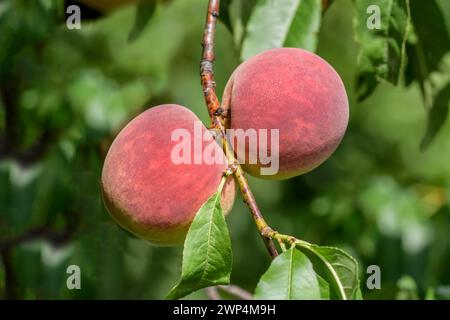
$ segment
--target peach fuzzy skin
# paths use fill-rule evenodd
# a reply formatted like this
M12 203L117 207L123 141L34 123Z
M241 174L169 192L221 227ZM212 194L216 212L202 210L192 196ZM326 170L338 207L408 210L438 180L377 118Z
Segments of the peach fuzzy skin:
M230 112L229 127L233 129L279 129L279 171L274 175L260 175L261 163L253 164L248 163L248 152L258 152L257 148L246 148L246 161L243 165L244 170L253 175L269 179L284 179L303 174L320 165L335 151L343 137L347 127L349 115L348 99L342 80L334 69L324 60L315 54L301 49L291 48L278 48L261 53L244 62L235 70L227 84L223 97L222 107ZM270 155L270 131L268 131L268 146Z
M202 205L217 190L226 166L225 160L218 164L174 164L171 159L171 151L178 141L171 141L172 131L183 128L190 132L192 146L194 137L194 122L200 120L188 109L178 105L168 104L151 108L135 118L121 131L112 144L105 159L102 175L102 187L105 204L113 219L123 227L136 235L157 245L173 245L182 244L188 229L196 213ZM235 188L233 177L231 176L223 188L221 202L224 212L229 212L234 202ZM210 142L215 143L207 131L208 141L203 143L203 149ZM217 143L215 151L224 154ZM202 125L203 134L208 130Z

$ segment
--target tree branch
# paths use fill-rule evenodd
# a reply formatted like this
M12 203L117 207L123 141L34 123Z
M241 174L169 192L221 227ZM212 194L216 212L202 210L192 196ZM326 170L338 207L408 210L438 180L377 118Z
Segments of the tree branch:
M215 87L216 85L214 77L213 66L215 58L214 47L215 35L215 31L218 15L219 17L219 0L210 0L208 6L206 19L203 36L202 45L203 49L201 62L200 63L200 73L204 96L208 111L211 120L219 120L214 116L219 115L220 104L215 91Z
M0 250L6 249L10 249L21 244L38 240L46 240L54 246L59 246L64 244L68 242L76 227L75 225L69 225L63 230L58 232L54 230L48 226L42 226L33 228L29 230L24 233L12 238L4 240L0 242Z
M20 92L19 79L12 78L9 82L2 87L0 87L0 98L2 102L5 114L5 128L3 133L0 133L0 160L9 158L17 162L23 166L27 166L34 163L46 154L51 145L58 138L58 132L47 129L45 129L35 141L26 149L21 150L19 146L21 137L18 120L18 112L19 108L18 103L18 99Z
M236 285L221 285L217 287L225 292L238 298L242 300L253 300L253 298L252 294L240 287Z
M209 0L206 19L203 36L202 45L203 46L202 57L200 64L200 73L204 96L207 107L211 120L211 127L214 128L221 134L224 150L229 164L233 169L236 180L238 183L244 200L249 208L259 232L271 257L275 258L278 254L273 241L270 236L273 232L264 219L257 205L256 201L245 177L244 172L234 156L234 152L226 136L225 129L225 118L227 115L221 107L215 91L216 82L215 84L213 67L215 58L214 49L215 32L217 21L219 14L220 0Z
M217 285L219 286L214 286L205 288L205 292L209 300L222 300L222 298L220 294L219 289L228 294L237 298L241 300L253 300L253 297L251 293L236 285Z
M50 226L46 225L32 228L22 234L6 239L0 239L0 255L1 263L3 264L5 273L5 287L4 298L9 299L18 299L17 286L17 279L12 262L12 254L14 249L18 246L24 243L40 240L46 240L54 246L60 246L68 242L71 238L79 223L79 216L76 214L69 213L66 215L67 219L67 223L64 229L60 231L53 230Z
M219 293L217 287L208 287L204 289L209 300L221 300L221 298Z
M5 279L5 288L3 296L4 299L17 299L18 296L16 288L17 288L17 284L16 275L12 263L11 250L4 249L0 248L0 258L2 263L4 267Z

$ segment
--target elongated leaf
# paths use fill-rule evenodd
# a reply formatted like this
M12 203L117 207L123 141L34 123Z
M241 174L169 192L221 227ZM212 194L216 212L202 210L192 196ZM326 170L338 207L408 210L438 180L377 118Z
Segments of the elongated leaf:
M253 11L255 7L259 0L246 0L244 1L239 1L241 5L240 13L243 26L246 26Z
M156 0L144 0L139 3L136 7L135 12L135 18L134 25L132 29L129 34L128 41L131 42L137 39L144 29L148 22L150 20L154 13L157 5Z
M363 300L363 298L362 293L360 288L359 287L355 294L354 299L355 300Z
M300 248L304 250L313 262L314 268L330 285L330 297L345 300L356 299L360 299L361 297L359 289L358 268L356 260L342 250L334 247L324 247L301 242L298 244Z
M253 10L248 23L241 56L244 60L256 54L269 49L286 46L303 48L312 51L316 50L318 32L320 27L321 17L321 5L320 0L259 0L257 4Z
M360 50L358 58L359 70L360 68L357 84L357 88L359 92L359 99L362 100L371 94L376 87L379 81L385 80L393 84L397 84L400 77L403 73L406 61L405 48L409 30L410 19L409 0L355 0L356 12L354 22L355 37L360 46Z
M231 31L236 48L241 49L245 31L250 15L258 0L247 0L243 1L239 0L225 0L225 2L221 1L220 8L221 15L223 15L221 19L230 31Z
M334 1L335 0L322 0L322 12L325 13L329 8Z
M220 191L211 196L208 200L200 209L193 221L188 232L185 242L183 254L183 260L181 280L171 291L166 298L169 299L179 299L196 290L210 286L225 284L229 284L232 265L231 243L226 223L220 204Z
M448 102L449 98L448 87L448 80L449 65L447 56L450 51L450 5L448 1L444 0L431 0L426 2L415 0L411 0L411 14L415 32L415 36L407 46L408 58L409 60L405 74L405 80L408 85L414 81L418 82L421 89L425 106L429 112L428 119L427 130L421 142L421 149L423 150L428 147L444 123L448 113ZM439 74L444 76L433 77L433 75Z
M224 23L224 24L231 33L233 33L233 26L231 21L230 12L230 7L232 0L222 0L220 3L220 9L219 20Z
M421 149L423 150L431 143L441 127L442 127L446 120L448 115L450 99L450 81L446 86L439 91L436 96L433 100L433 104L429 113L428 120L427 129L421 143Z
M445 11L449 5L445 6L442 4L449 1L443 1L431 0L427 1L415 0L411 0L411 12L412 22L414 26L415 36L413 43L408 49L408 56L409 62L406 71L406 82L408 84L415 80L422 82L426 80L431 73L438 70L441 60L446 53L450 51L450 19L448 11L446 15Z
M291 248L280 255L274 260L267 271L261 278L255 290L255 299L284 299L282 300L328 299L328 284L314 271L313 266L307 256L295 248Z

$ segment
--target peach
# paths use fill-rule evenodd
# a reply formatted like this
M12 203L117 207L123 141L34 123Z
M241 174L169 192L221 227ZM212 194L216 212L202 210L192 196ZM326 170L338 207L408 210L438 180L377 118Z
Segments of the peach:
M275 175L262 175L260 169L269 165L260 163L259 155L259 146L246 146L245 153L240 158L245 157L243 165L244 170L253 175L269 179L284 179L303 174L317 167L329 157L338 146L346 130L349 116L348 100L343 82L335 70L324 60L315 54L301 49L293 48L277 48L259 54L242 63L231 76L224 91L222 108L229 111L228 126L232 129L256 129L279 130L279 169ZM251 154L259 157L255 164L248 161ZM272 150L269 138L267 150L270 156Z
M194 137L194 122L200 120L188 109L179 105L167 104L151 108L136 117L120 132L111 145L105 160L102 175L102 189L106 206L114 220L123 227L136 235L157 245L174 245L183 243L188 229L196 213L202 205L217 190L227 164L222 150L205 127L201 125L201 132L223 161L207 165L203 160L200 164L177 163L172 160L172 152L177 142L172 140L172 132L177 129L184 129L190 133L192 145ZM225 213L230 211L234 201L235 191L235 184L232 175L226 182L221 195L221 204ZM205 150L208 144L204 143L202 148L192 151L192 156Z

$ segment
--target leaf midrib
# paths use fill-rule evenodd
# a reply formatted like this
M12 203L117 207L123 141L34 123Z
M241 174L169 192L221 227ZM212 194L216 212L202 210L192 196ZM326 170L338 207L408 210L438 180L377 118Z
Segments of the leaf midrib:
M288 272L288 278L287 295L287 300L291 300L292 284L292 279L293 261L293 257L294 249L289 249L291 250L290 255L290 260Z
M313 248L309 246L303 246L303 247L312 252L324 263L327 268L331 273L336 283L340 294L343 300L348 300L343 284L341 282L339 277L333 267L331 263L329 263L327 259L325 259L321 253L317 251Z
M204 266L202 274L197 283L200 284L206 275L209 263L209 257L211 236L212 228L212 221L214 214L218 197L218 195L217 194L214 200L210 216L208 223L209 223L208 232L208 237L207 245L206 256L205 260L203 264Z

